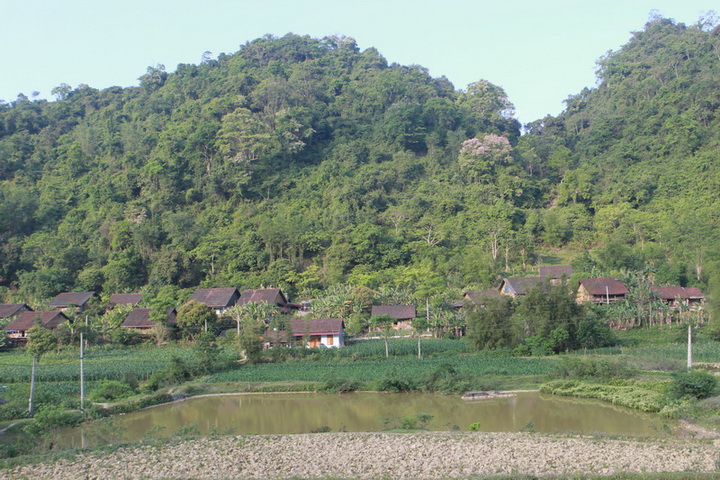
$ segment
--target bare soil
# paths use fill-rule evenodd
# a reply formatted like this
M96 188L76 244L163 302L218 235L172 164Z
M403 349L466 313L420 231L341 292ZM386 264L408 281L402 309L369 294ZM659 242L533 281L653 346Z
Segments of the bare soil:
M330 477L344 479L418 479L461 478L498 475L608 475L620 472L715 472L720 453L718 445L706 440L689 439L645 440L584 437L556 437L538 434L508 433L473 433L444 432L440 433L344 433L211 437L183 440L174 443L125 447L112 451L96 451L49 463L20 466L0 471L0 479L189 479L276 479L289 478L314 479Z

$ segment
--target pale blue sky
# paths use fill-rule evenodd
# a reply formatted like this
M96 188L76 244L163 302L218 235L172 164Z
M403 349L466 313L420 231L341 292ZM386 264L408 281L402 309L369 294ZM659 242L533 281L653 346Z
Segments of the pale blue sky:
M628 41L632 31L642 30L651 10L658 9L662 15L690 25L698 20L700 13L714 8L708 0L612 0L585 2L581 0L517 0L513 2L453 0L427 2L420 0L371 0L357 1L325 0L127 0L119 3L100 0L0 0L0 100L13 101L19 93L40 92L41 99L50 97L50 89L64 82L74 87L83 82L95 88L134 86L149 65L164 64L170 72L180 63L199 63L204 51L234 53L241 44L268 33L279 36L289 32L316 37L341 34L354 37L361 49L375 47L391 62L423 65L435 77L446 75L459 90L482 78L503 87L516 107L518 117L523 124L561 111L563 99L595 84L595 60L610 50L615 50Z

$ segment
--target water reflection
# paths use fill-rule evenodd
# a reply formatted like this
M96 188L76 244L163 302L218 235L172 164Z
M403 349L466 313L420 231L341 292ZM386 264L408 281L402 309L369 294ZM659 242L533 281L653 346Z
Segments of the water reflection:
M116 417L62 432L58 437L58 443L66 447L125 441L136 441L155 435L170 435L181 429L196 430L203 434L255 434L306 433L319 430L334 431L376 431L400 426L403 418L415 418L420 412L434 416L426 427L431 430L467 429L470 424L478 422L482 431L495 432L529 430L540 432L576 432L586 434L598 433L632 435L666 436L672 434L666 422L655 416L597 401L567 398L535 393L522 393L514 397L468 402L454 396L423 394L399 394L357 393L344 395L330 394L279 394L233 395L197 398Z

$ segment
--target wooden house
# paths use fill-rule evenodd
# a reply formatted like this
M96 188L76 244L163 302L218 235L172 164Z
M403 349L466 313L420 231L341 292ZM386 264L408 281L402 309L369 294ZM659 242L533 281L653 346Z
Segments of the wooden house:
M513 298L527 294L528 291L548 280L542 277L518 277L516 278L504 278L501 284L499 294L513 297Z
M618 302L626 300L629 293L628 288L621 282L613 278L591 278L587 279L580 279L576 299L577 303L585 303L589 302L597 304L606 304Z
M314 319L308 319L298 318L290 321L290 326L291 336L285 331L270 331L266 333L264 337L266 346L277 345L287 345L289 341L295 344L304 344L309 348L327 347L330 348L339 348L344 346L344 323L342 319L338 318Z
M653 287L651 288L654 294L664 302L674 308L679 308L683 305L693 308L700 308L704 302L704 293L697 287L664 286L662 287Z
M210 288L208 289L197 289L192 296L191 299L204 304L213 309L218 316L222 316L227 310L237 304L240 297L240 294L236 288Z
M127 294L112 294L109 299L108 303L110 307L114 307L116 305L122 305L137 306L141 301L143 297L143 294L135 293L129 293Z
M394 318L393 329L398 330L412 330L412 322L416 317L416 305L380 305L371 307L371 316L382 315L388 315Z
M0 320L12 320L16 318L19 314L25 311L32 311L32 308L31 308L25 304L0 304Z
M150 320L150 315L153 309L145 308L135 308L130 312L121 325L121 327L135 330L144 333L146 333L156 326L156 323ZM165 322L168 325L174 325L176 318L176 311L175 308L168 310Z
M297 310L301 308L301 305L290 304L280 288L263 288L261 289L253 289L243 290L240 296L238 303L240 306L249 303L262 303L264 302L277 307L282 314L290 314L293 310Z
M453 308L461 308L464 306L482 306L486 304L488 300L502 297L499 291L495 289L488 289L484 290L470 290L465 292L462 300L452 303Z
M67 292L59 294L50 301L48 305L51 308L57 310L63 310L69 313L80 313L86 310L89 302L94 296L96 292Z
M566 283L573 273L573 268L569 265L557 265L555 266L545 266L539 267L539 273L540 277L544 278L549 280L551 284L555 285L559 285L564 278Z
M67 316L61 311L43 311L39 312L33 311L23 311L11 322L4 328L7 333L10 346L21 346L27 344L28 332L35 324L39 320L44 327L53 330L59 325L69 320Z

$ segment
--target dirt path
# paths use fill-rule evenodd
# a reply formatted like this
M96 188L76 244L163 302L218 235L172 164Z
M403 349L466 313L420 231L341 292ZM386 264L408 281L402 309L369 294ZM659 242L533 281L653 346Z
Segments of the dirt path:
M660 440L644 441L605 439L586 437L552 437L535 434L457 433L444 432L408 434L374 433L340 433L254 436L210 437L164 445L129 447L110 452L98 452L79 455L74 459L0 470L0 478L57 479L162 479L177 478L210 479L302 478L415 479L453 478L501 474L559 475L564 474L611 474L617 472L715 472L720 450L717 445L707 441L689 440Z

